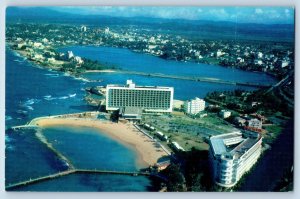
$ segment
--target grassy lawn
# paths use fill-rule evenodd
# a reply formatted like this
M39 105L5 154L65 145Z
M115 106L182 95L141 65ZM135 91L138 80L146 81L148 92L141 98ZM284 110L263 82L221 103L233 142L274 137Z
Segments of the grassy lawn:
M192 136L185 134L175 134L170 137L186 150L191 150L192 146L193 147L200 150L207 150L209 149L209 145L206 143L205 143L203 139L198 137Z

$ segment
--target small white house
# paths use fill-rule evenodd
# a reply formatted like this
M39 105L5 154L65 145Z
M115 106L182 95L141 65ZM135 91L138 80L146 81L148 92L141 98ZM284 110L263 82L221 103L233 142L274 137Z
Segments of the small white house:
M221 110L219 113L220 116L225 119L226 118L230 117L231 116L231 112L226 110Z

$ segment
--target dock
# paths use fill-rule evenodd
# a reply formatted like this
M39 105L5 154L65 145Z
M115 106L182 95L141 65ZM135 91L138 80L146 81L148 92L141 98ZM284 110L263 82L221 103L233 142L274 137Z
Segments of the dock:
M24 186L36 183L47 180L49 180L64 176L71 174L79 173L83 173L88 174L88 173L95 174L112 174L121 175L140 176L140 175L147 176L151 176L152 174L148 172L132 171L118 171L108 170L90 169L72 169L53 174L47 175L48 176L39 177L31 179L16 183L10 184L6 186L5 187L6 190L9 190L23 186Z
M76 172L76 170L66 170L68 171L60 172L58 173L45 176L32 179L27 180L17 183L7 185L5 188L7 190L23 186L27 185L32 184L43 181L56 178L67 175L71 174Z

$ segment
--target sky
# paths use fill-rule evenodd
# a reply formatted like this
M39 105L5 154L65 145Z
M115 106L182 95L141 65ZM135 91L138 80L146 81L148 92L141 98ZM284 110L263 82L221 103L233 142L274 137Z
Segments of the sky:
M75 14L92 15L90 14L101 15L113 16L122 17L152 17L159 18L176 19L201 20L224 21L228 21L244 23L253 23L276 24L294 24L294 7L177 7L162 7L145 7L107 6L87 7L69 6L67 7L52 7L50 8L58 11L71 13Z

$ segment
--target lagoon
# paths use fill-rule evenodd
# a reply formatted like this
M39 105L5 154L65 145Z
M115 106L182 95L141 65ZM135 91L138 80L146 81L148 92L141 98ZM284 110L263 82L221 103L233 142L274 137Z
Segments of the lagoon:
M126 171L137 171L138 169L135 164L136 157L137 155L135 151L131 149L111 138L107 136L103 133L98 132L96 128L89 127L69 126L54 126L48 127L43 130L43 134L52 145L56 149L69 159L76 169L92 169Z
M110 66L114 66L123 70L131 71L135 71L149 73L159 73L171 75L199 77L203 77L216 78L229 81L245 82L262 83L273 83L277 81L274 78L264 73L245 71L238 69L224 67L215 65L211 65L199 63L191 62L182 62L171 60L166 60L152 55L133 52L125 48L108 47L100 46L72 46L70 47L65 47L57 49L60 52L64 52L71 51L77 56L85 57L94 60L101 62Z
M151 55L134 52L124 48L85 46L74 46L68 47L59 48L58 51L63 52L72 51L77 56L85 57L90 59L99 61L107 65L114 66L122 70L143 72L148 73L158 73L171 75L196 77L217 78L222 80L231 81L271 84L277 82L274 78L264 73L259 73L247 71L243 71L239 69L228 68L214 65L200 64L192 62L181 62L170 60L165 60ZM152 77L129 74L99 73L88 73L83 75L83 77L92 80L101 80L101 83L95 82L88 84L92 86L105 86L108 84L124 84L127 79L132 79L137 85L168 86L174 87L174 99L187 100L196 97L204 98L208 92L219 91L231 91L236 89L247 90L254 90L255 88L247 86L221 84L174 79L156 77Z

